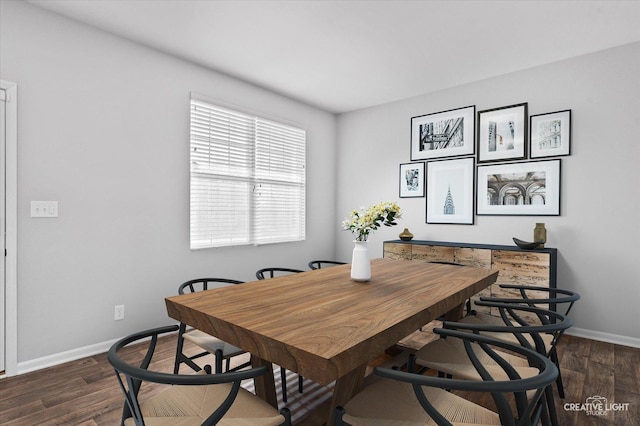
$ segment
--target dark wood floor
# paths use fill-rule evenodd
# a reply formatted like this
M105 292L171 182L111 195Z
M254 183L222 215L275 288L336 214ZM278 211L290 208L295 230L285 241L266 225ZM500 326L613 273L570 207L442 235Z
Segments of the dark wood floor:
M0 379L0 425L118 425L123 398L105 354L95 356L15 377ZM564 336L559 346L559 353L566 391L565 400L556 398L560 425L640 425L640 349L633 348L568 336ZM585 412L564 410L565 403L583 403L592 396L602 396L610 403L630 403L627 411L608 412L606 416L588 416ZM156 364L158 368L171 370L175 339L163 339L160 345ZM297 424L316 425L321 423L313 415ZM148 389L146 393L153 393L156 389ZM376 362L385 362L383 356Z

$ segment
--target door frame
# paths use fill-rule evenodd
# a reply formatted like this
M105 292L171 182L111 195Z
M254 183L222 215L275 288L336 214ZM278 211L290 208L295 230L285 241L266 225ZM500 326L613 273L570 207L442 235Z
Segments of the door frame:
M17 308L17 84L0 79L0 88L4 90L6 94L5 112L6 116L5 129L6 134L5 141L5 209L6 232L5 239L6 252L5 261L5 376L12 376L17 374L17 319L18 315Z

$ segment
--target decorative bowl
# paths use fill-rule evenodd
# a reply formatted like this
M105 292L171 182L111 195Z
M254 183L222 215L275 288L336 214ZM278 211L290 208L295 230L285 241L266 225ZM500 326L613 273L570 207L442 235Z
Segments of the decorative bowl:
M541 241L531 242L524 241L514 237L513 240L516 245L520 248L527 250L532 250L537 248L545 242Z

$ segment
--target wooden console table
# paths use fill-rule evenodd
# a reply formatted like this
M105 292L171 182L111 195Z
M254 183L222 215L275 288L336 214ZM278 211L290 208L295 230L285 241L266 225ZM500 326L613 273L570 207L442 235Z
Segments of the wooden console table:
M557 249L549 248L530 250L525 250L515 246L493 245L415 240L407 241L395 240L384 242L384 257L412 261L451 262L500 271L496 283L477 294L472 301L480 296L507 297L521 297L518 291L501 289L498 284L514 284L557 288ZM485 307L473 306L479 312L485 312L496 314ZM548 294L540 292L536 297L547 298ZM549 308L555 311L555 305Z

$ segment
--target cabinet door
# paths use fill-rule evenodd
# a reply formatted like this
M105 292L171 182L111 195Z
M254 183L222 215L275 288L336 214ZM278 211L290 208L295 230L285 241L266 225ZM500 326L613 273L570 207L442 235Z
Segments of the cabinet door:
M495 284L491 286L491 293L492 297L498 297L521 298L520 292L516 290L506 289L501 289L498 284L509 284L550 287L550 255L547 253L539 253L524 251L493 250L492 259L492 267L500 271L499 275ZM547 298L549 293L530 291L526 293L535 298ZM537 322L536 317L532 315L527 317ZM549 305L538 305L543 308L549 309ZM498 316L498 312L494 308L494 314Z
M454 262L454 247L439 246L419 245L413 245L412 254L412 260L417 260L437 262Z
M456 247L454 251L454 262L467 266L472 266L480 268L491 269L492 265L492 250L486 249ZM478 306L473 303L481 297L490 297L492 285L482 290L471 298L471 308L477 312L490 313L491 309L488 307Z
M383 243L383 257L391 259L402 260L411 260L412 248L412 244L387 243Z

